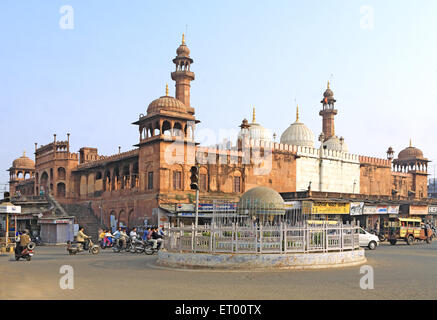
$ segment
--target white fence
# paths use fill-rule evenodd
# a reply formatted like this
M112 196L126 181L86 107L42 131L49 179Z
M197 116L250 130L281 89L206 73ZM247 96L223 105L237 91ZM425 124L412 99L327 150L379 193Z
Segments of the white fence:
M211 253L299 253L355 250L359 249L359 227L354 225L345 225L341 224L333 225L310 225L301 227L289 226L282 224L278 226L261 226L244 227L234 224L230 226L222 226L218 227L209 225L195 227L193 226L171 227L167 229L164 244L164 248L169 251L176 252Z

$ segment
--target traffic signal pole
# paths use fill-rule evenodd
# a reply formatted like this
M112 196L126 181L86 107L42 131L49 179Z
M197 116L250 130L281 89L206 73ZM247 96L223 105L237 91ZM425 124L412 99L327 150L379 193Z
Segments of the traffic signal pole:
M197 230L198 224L198 214L199 198L199 189L196 189L196 200L195 207L196 205L195 210L195 226Z

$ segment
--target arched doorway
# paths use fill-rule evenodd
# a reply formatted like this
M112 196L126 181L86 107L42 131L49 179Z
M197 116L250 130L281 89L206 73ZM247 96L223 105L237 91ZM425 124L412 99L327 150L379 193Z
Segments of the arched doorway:
M58 197L65 197L66 195L66 187L64 183L58 183L57 186L57 193L56 193Z

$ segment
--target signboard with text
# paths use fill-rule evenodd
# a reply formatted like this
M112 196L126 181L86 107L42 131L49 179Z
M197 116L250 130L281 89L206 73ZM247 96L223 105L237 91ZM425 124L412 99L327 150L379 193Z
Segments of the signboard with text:
M314 202L312 208L312 214L349 214L350 212L350 204L348 203L323 202Z
M428 206L420 206L410 205L409 212L410 215L427 215L428 213Z
M437 215L437 206L429 206L428 209L428 213L431 215Z

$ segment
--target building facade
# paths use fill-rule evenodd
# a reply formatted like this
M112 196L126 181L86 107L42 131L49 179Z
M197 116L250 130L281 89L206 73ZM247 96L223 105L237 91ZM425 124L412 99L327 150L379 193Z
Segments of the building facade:
M236 202L244 192L258 186L266 186L282 193L297 192L307 190L389 197L399 199L419 199L427 197L427 167L428 161L420 150L411 146L399 153L398 159L393 159L393 151L388 152L387 160L350 154L343 137L336 136L334 118L339 112L336 108L334 94L329 84L321 100L322 133L319 137L320 148L315 147L314 134L300 121L298 109L295 122L282 134L280 143L273 142L269 131L256 122L254 109L252 124L245 119L240 126L241 130L237 141L226 148L199 146L195 139L196 125L200 122L195 115L195 109L191 104L190 94L191 82L195 80L195 75L191 68L194 62L184 38L173 60L175 68L170 77L175 81L175 97L170 97L167 85L165 94L150 103L145 114L141 114L133 124L138 127L139 138L133 150L109 156L98 155L98 148L83 147L77 152L70 151L70 135L63 141L58 141L56 135L51 143L39 146L35 143L35 161L20 158L15 160L10 170L10 189L12 194L18 192L25 195L51 193L61 204L89 203L93 210L108 226L114 222L126 225L136 225L151 217L155 210L165 204L194 202L194 192L190 188L190 169L195 163L200 165L200 196L203 202L212 199L224 199ZM18 173L29 173L25 180Z

